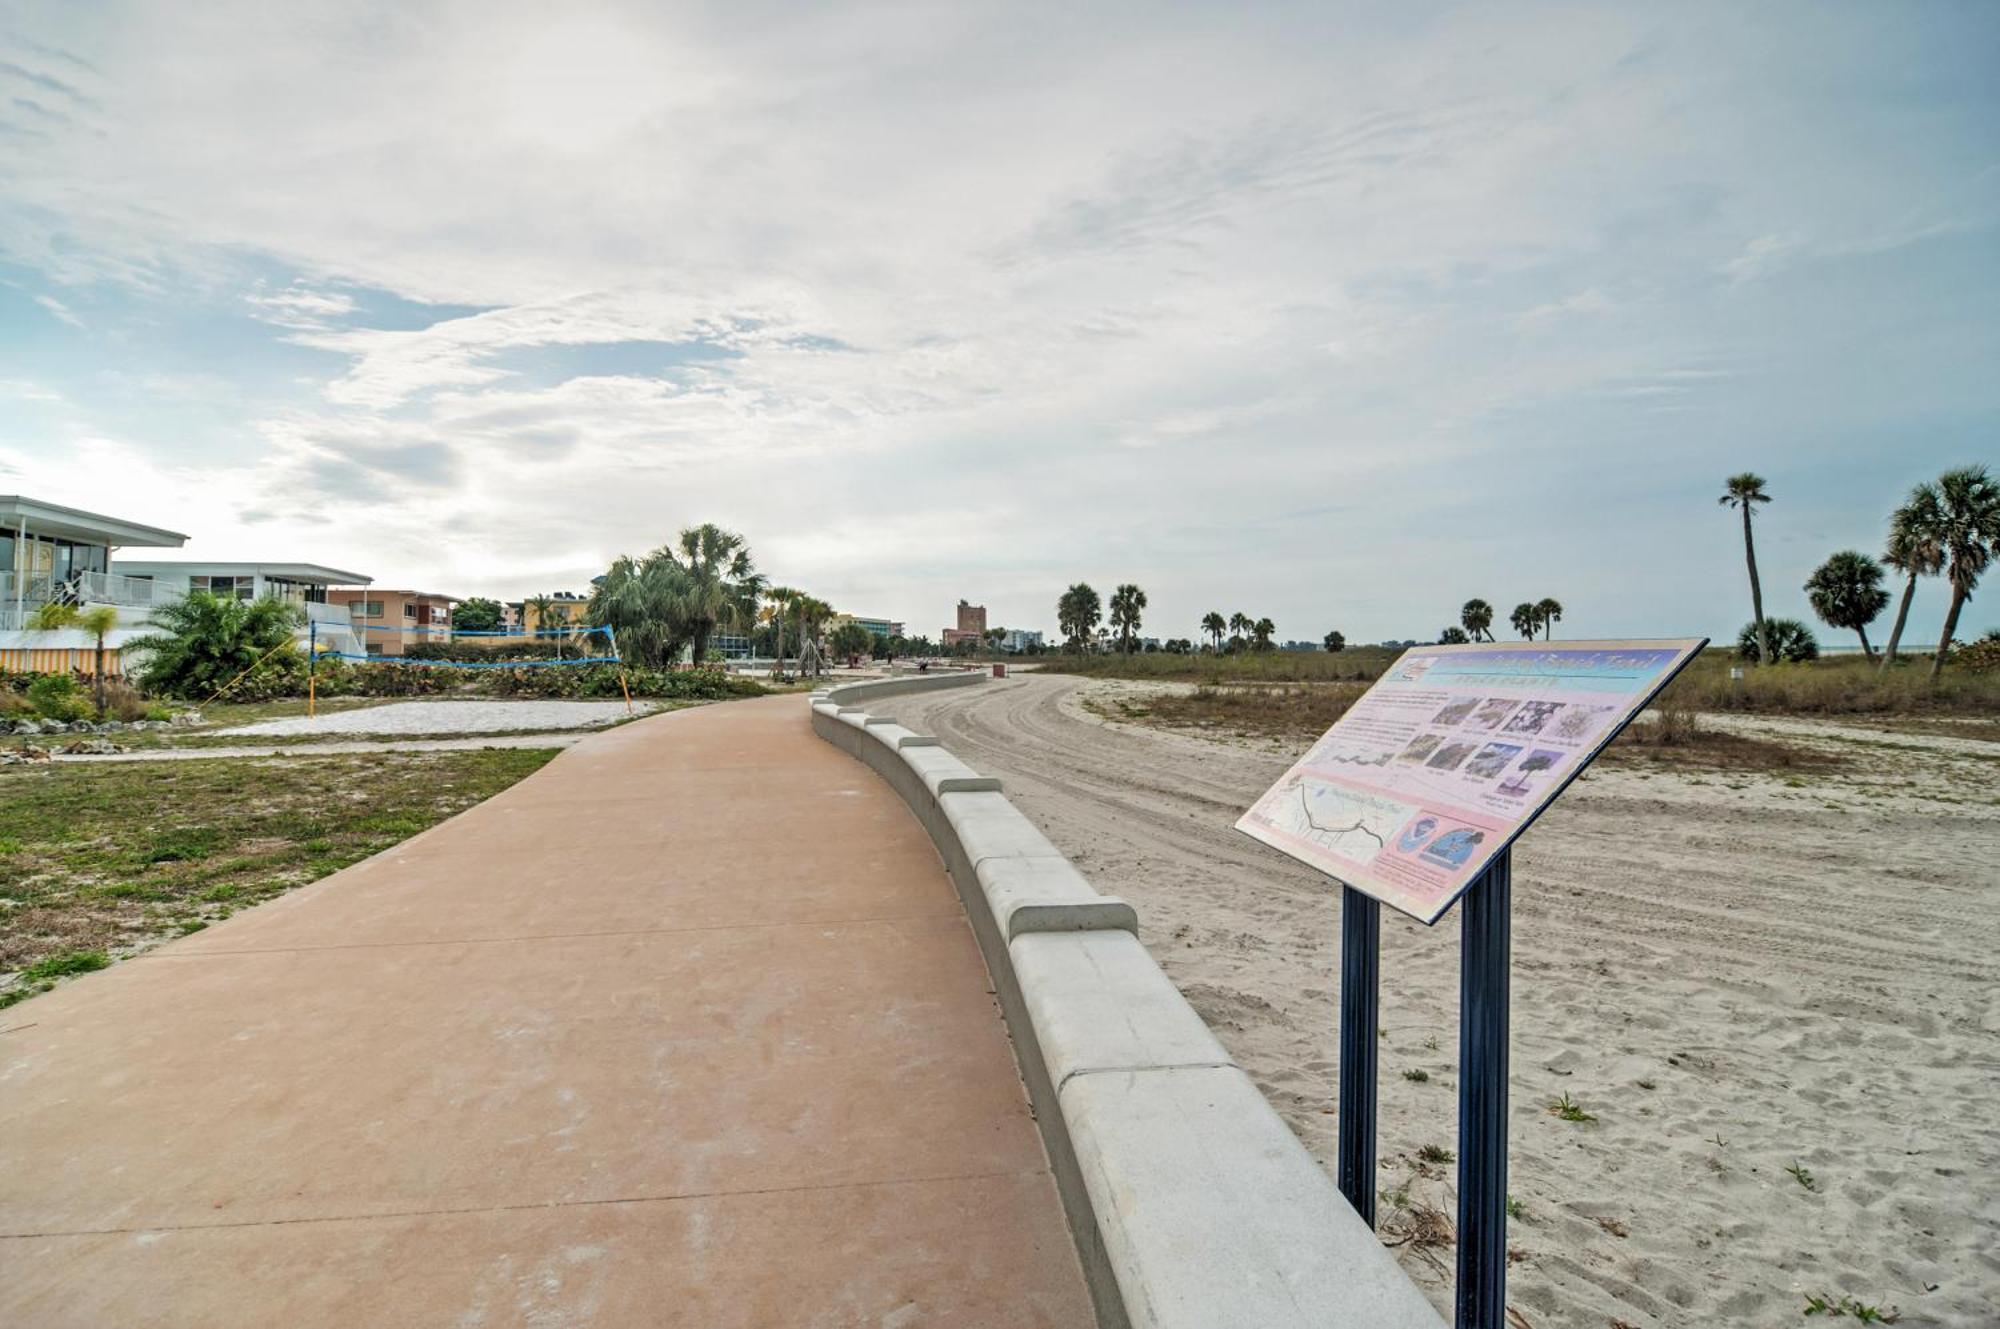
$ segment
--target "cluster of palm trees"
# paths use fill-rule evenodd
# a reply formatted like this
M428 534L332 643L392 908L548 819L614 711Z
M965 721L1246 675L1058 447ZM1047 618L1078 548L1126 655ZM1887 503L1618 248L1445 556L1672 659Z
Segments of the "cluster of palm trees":
M1475 597L1461 607L1459 626L1447 626L1438 636L1441 644L1457 644L1495 640L1491 629L1495 615L1493 604ZM1550 639L1554 623L1561 621L1564 611L1562 604L1553 598L1546 597L1537 602L1523 602L1517 605L1510 616L1511 625L1525 640Z
M697 664L708 661L711 639L722 629L748 634L760 626L770 631L778 675L786 674L788 661L797 658L799 673L822 674L831 656L853 655L872 649L873 635L852 620L828 631L837 614L830 603L796 587L772 585L755 567L751 552L743 536L709 523L683 530L676 541L640 558L621 556L598 582L585 612L591 625L612 627L624 659L653 668L667 668L687 652Z
M1210 637L1217 653L1241 651L1247 649L1263 651L1273 649L1274 623L1267 617L1253 619L1248 615L1239 611L1225 617L1220 611L1210 611L1201 619L1201 631ZM1229 635L1225 643L1224 632Z
M1983 465L1948 470L1938 480L1917 485L1890 517L1888 540L1881 561L1857 550L1840 550L1814 571L1803 587L1814 612L1830 626L1857 632L1866 659L1877 658L1866 631L1891 598L1884 584L1884 564L1905 578L1900 602L1879 666L1884 671L1895 661L1920 577L1944 576L1951 596L1937 648L1931 658L1930 677L1936 680L1949 653L1965 605L1983 574L2000 555L2000 486ZM1752 515L1757 506L1771 502L1765 479L1747 471L1727 479L1720 504L1740 510L1753 607L1753 622L1745 632L1746 655L1751 641L1761 662L1785 657L1775 638L1779 632L1795 637L1789 620L1765 618L1755 557Z

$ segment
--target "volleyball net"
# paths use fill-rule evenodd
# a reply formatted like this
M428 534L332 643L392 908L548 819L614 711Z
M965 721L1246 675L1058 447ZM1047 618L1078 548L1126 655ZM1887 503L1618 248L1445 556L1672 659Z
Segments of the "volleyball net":
M449 640L454 642L462 638L494 638L517 641L547 638L582 642L601 637L600 650L608 650L609 654L587 654L575 657L534 658L513 660L436 658L429 656L391 655L385 652L352 652L318 644L316 634L310 648L315 659L338 659L372 664L469 669L514 669L609 664L623 665L613 630L607 626L581 626L568 628L511 631L501 630L476 630L454 631ZM384 632L407 636L413 629L394 625L356 625L355 632Z

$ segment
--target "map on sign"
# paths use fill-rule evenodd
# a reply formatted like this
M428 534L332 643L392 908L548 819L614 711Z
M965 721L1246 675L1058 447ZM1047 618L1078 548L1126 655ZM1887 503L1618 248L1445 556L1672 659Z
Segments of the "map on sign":
M1410 648L1237 823L1238 829L1425 923L1434 923L1478 875L1706 644L1706 639L1630 642L1500 643Z

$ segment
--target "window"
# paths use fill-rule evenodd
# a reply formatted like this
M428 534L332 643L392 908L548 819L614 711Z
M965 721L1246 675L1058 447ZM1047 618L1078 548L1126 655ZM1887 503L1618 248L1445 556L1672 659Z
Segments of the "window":
M365 618L381 618L384 613L384 602L380 600L365 600L360 602L361 616Z
M231 597L241 600L251 600L254 595L254 579L248 576L196 575L190 577L190 589L197 591L206 591L221 597Z
M406 600L403 604L403 617L407 619L415 619L417 616L417 607L414 602Z
M373 656L383 654L383 644L379 642L368 642L365 648L366 654Z

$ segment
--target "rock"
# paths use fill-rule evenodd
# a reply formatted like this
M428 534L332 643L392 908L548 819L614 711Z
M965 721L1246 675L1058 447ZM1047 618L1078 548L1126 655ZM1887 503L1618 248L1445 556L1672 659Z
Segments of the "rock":
M101 738L73 741L61 748L65 755L112 755L128 751L125 746Z
M172 717L170 723L174 726L190 726L197 725L203 722L203 717L199 711L190 710L175 713Z
M32 745L23 745L17 748L0 749L0 765L16 765L50 761L51 755L47 749Z

